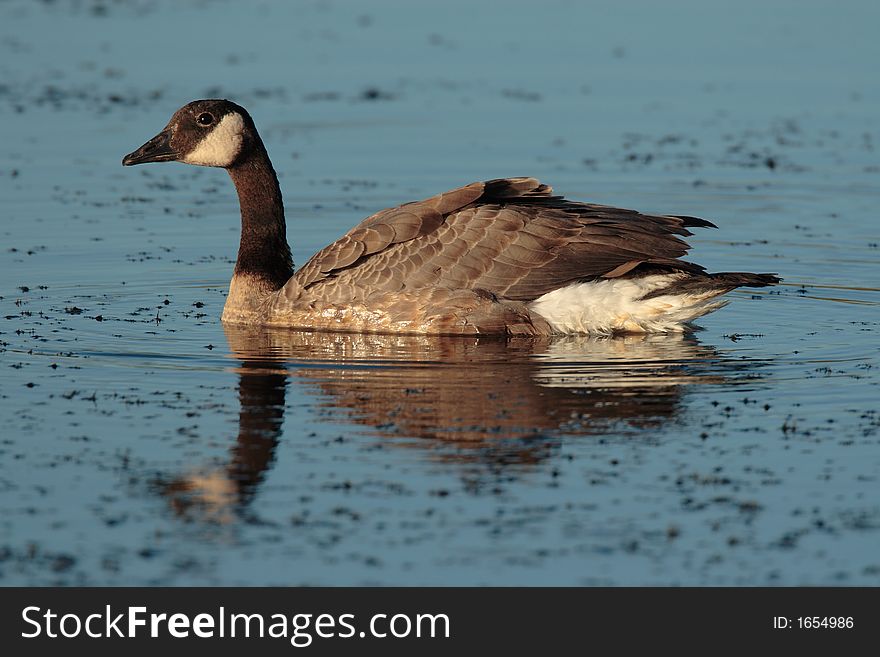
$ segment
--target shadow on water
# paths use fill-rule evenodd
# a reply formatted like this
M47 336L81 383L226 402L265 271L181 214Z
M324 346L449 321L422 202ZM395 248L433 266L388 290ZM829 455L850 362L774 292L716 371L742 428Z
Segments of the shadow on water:
M384 446L420 449L430 461L460 468L467 479L503 472L510 476L553 457L564 440L580 437L650 441L653 433L682 413L688 387L701 384L728 385L754 381L759 361L725 358L692 336L641 336L506 340L306 332L278 329L225 326L231 353L238 360L239 431L225 461L160 478L157 488L177 514L190 520L229 523L252 502L272 464L282 431L289 384L313 398L320 420L357 427L357 433L378 437Z

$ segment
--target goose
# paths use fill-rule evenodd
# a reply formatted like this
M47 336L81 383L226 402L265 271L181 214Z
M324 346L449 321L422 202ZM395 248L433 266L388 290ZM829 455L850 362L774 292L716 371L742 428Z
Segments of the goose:
M175 112L163 131L122 159L123 166L170 161L226 169L237 191L241 214L240 246L221 320L227 323L355 332L490 336L687 332L691 321L727 304L715 298L741 286L762 287L780 282L776 275L739 272L707 273L703 266L680 259L690 248L681 238L693 235L688 228L717 227L709 221L686 215L652 215L608 206L568 200L532 177L503 178L473 183L418 201L379 211L318 252L295 272L287 239L283 202L277 176L251 116L242 106L225 99L194 100Z

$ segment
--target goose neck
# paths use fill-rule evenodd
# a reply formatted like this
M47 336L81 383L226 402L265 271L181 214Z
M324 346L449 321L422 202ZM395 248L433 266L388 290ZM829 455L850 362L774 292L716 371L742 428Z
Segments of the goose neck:
M237 190L241 213L241 240L234 275L257 279L272 290L280 289L293 273L293 265L289 247L287 243L284 209L278 180L264 147L260 143L248 157L228 169L229 174Z

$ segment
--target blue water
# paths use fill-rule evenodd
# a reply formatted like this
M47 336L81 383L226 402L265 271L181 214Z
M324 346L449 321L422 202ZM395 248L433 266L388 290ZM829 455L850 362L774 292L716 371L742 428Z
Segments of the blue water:
M0 420L0 584L346 584L877 585L880 581L880 388L880 233L878 229L880 113L876 3L771 3L504 3L361 3L92 2L0 3ZM122 169L120 159L158 131L180 104L205 96L227 97L249 108L267 145L285 192L291 246L297 263L378 209L481 179L532 174L570 198L710 219L721 227L694 235L691 257L711 270L776 271L786 280L778 289L733 292L731 306L704 318L694 335L510 342L226 330L218 320L237 246L238 208L225 172L171 164Z

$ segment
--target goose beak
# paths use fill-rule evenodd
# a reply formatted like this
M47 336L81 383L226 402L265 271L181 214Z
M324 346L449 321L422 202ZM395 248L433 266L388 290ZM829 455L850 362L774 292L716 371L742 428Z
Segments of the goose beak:
M170 130L164 130L133 152L125 155L122 161L123 166L129 166L139 164L154 162L173 161L178 159L178 154L175 152L170 143L171 134Z

